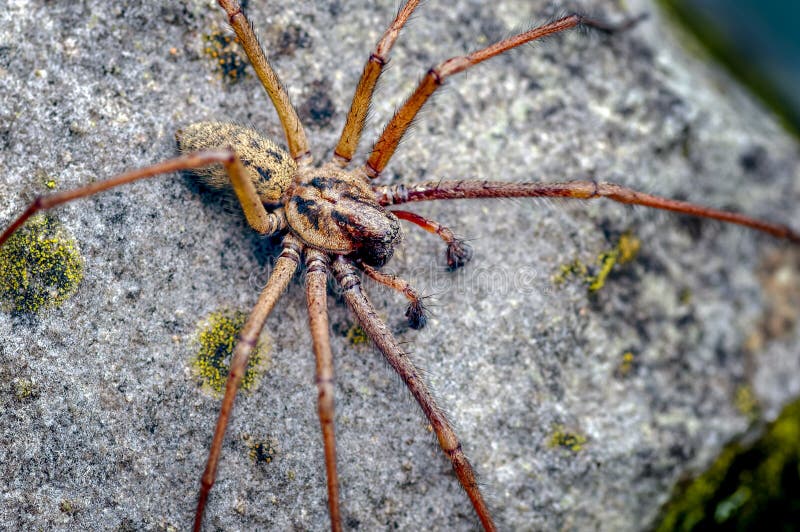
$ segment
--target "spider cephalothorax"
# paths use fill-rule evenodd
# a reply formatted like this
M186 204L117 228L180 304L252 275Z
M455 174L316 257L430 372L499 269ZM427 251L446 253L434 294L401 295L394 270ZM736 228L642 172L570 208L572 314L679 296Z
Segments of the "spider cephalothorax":
M448 265L457 269L470 259L469 249L446 226L395 206L420 201L468 198L545 197L586 200L602 197L624 204L635 204L740 224L798 243L800 235L787 226L759 220L742 215L651 195L609 182L571 181L559 183L437 180L409 185L373 186L369 180L379 178L420 109L447 78L522 44L581 25L608 32L630 27L634 21L615 27L573 14L513 36L462 57L448 59L430 69L408 100L398 109L374 145L366 161L355 169L347 169L355 154L375 87L401 29L421 2L408 0L369 56L331 161L315 167L302 123L236 0L218 0L277 112L285 134L288 152L249 128L207 121L186 127L176 135L182 156L76 189L37 199L0 235L0 246L34 213L123 184L165 173L189 170L214 189L233 190L251 227L261 234L282 236L282 250L237 343L201 486L195 517L195 530L201 527L206 502L212 489L233 404L249 358L271 310L299 267L304 264L309 323L315 356L319 419L323 436L331 527L341 530L334 424L333 367L327 309L327 283L331 273L339 284L344 298L363 329L418 403L485 530L495 530L493 519L451 423L428 389L422 374L378 315L360 284L359 270L381 284L404 294L410 300L407 316L412 328L426 325L420 296L403 280L378 270L390 259L400 237L400 219L438 235L446 244Z
M364 176L343 170L330 163L318 168L307 168L299 173L294 183L289 187L285 203L287 222L297 236L307 244L317 249L339 255L350 255L371 266L382 266L390 259L401 236L399 221L396 216L378 204L374 192Z

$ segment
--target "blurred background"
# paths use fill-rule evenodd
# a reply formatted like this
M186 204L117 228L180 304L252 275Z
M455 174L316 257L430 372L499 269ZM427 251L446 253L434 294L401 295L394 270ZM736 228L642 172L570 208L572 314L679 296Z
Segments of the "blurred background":
M800 398L785 407L779 418L765 427L754 424L749 438L729 444L711 467L693 479L686 479L676 487L655 528L658 532L687 531L718 531L755 530L769 522L775 530L800 530ZM657 0L678 25L695 37L700 46L734 75L780 118L787 130L800 140L800 0ZM695 48L694 43L688 42L688 48Z
M779 115L784 124L795 136L800 138L800 0L657 0L679 25L694 35L705 49L745 84L768 106Z

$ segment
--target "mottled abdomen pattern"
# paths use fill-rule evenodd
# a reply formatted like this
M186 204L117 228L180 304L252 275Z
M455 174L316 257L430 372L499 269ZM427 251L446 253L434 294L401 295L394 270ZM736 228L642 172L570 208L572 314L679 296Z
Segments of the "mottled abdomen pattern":
M180 152L187 153L204 150L232 148L240 159L248 175L255 185L257 192L263 203L270 205L277 205L294 178L297 168L296 164L289 154L272 141L262 136L253 129L234 124L217 122L199 122L186 127L176 133L176 139ZM217 190L231 191L230 179L221 165L213 165L193 172L195 176L208 186Z

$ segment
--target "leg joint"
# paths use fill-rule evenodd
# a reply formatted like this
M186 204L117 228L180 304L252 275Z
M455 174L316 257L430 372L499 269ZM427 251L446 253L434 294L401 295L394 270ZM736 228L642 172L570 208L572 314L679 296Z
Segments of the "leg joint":
M386 59L385 59L381 56L375 53L372 53L369 58L369 62L371 62L376 63L382 67L386 65L387 61Z
M445 448L443 448L443 450L447 456L451 458L451 459L459 455L463 454L462 447L460 442L458 442L458 444L454 447L449 449Z

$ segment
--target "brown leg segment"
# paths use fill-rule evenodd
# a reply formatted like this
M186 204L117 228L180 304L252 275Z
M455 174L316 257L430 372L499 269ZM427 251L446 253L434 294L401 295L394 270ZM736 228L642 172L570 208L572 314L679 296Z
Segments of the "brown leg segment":
M364 271L370 278L379 283L403 294L410 302L405 314L408 320L409 326L414 329L421 329L426 325L427 321L426 311L421 298L417 291L412 288L408 282L396 276L382 272L373 267L363 263L358 263L358 267Z
M250 23L236 0L218 0L219 5L225 10L229 21L251 64L274 105L282 124L287 141L290 153L297 163L310 164L311 160L308 141L304 129L290 100L287 92L277 75L272 68L266 55L261 47Z
M408 186L398 185L373 187L380 204L385 206L416 201L451 199L529 197L539 197L589 200L599 197L604 197L620 203L638 205L723 221L748 227L796 243L800 243L800 233L785 225L772 223L736 213L714 209L687 202L674 200L648 194L615 184L606 182L576 181L564 183L518 183L483 181L440 181Z
M4 243L24 222L37 212L50 209L67 202L84 197L135 181L177 171L191 170L214 164L222 164L226 169L234 184L241 180L241 164L233 152L228 150L198 152L171 159L158 164L127 172L111 178L82 187L47 196L37 197L17 219L0 235L0 246ZM244 199L242 205L248 220L254 228L268 234L285 226L285 220L280 216L267 213L259 201L257 207L252 200Z
M432 220L427 219L415 213L402 210L392 210L391 212L399 218L415 224L427 231L437 235L444 240L447 245L446 256L449 270L454 270L464 266L472 257L472 248L464 241L455 237L454 233L448 228Z
M415 91L396 112L375 144L366 164L362 170L369 178L376 178L385 168L395 151L400 141L419 111L429 98L447 78L491 58L523 44L578 26L590 27L609 33L628 29L642 18L633 19L619 26L614 26L596 21L577 14L573 14L503 40L468 55L451 58L430 69Z
M334 371L330 340L327 305L327 278L329 261L327 255L317 250L306 249L306 292L310 327L316 363L316 384L318 392L318 412L323 438L327 480L329 514L332 531L337 532L342 530L341 518L339 508L339 495L334 422Z
M355 314L362 327L403 381L422 409L437 436L440 446L450 460L459 482L468 495L485 530L494 532L495 528L490 513L481 493L473 470L462 450L461 445L443 411L438 405L427 387L420 372L399 346L389 329L380 319L370 301L361 289L360 281L353 265L345 257L338 256L333 263L333 270L342 289L346 301Z
M378 79L388 61L389 54L401 30L419 3L419 0L410 0L399 10L395 19L386 31L367 61L356 89L346 121L345 125L334 153L334 162L341 167L345 167L350 161L357 148Z
M214 483L225 431L231 415L235 398L238 388L247 366L251 352L257 344L261 331L270 312L290 281L300 261L301 245L295 237L288 235L283 240L284 249L277 261L268 281L261 293L243 328L233 354L225 391L210 449L205 470L202 477L193 530L197 532L201 529L204 510L210 491Z

